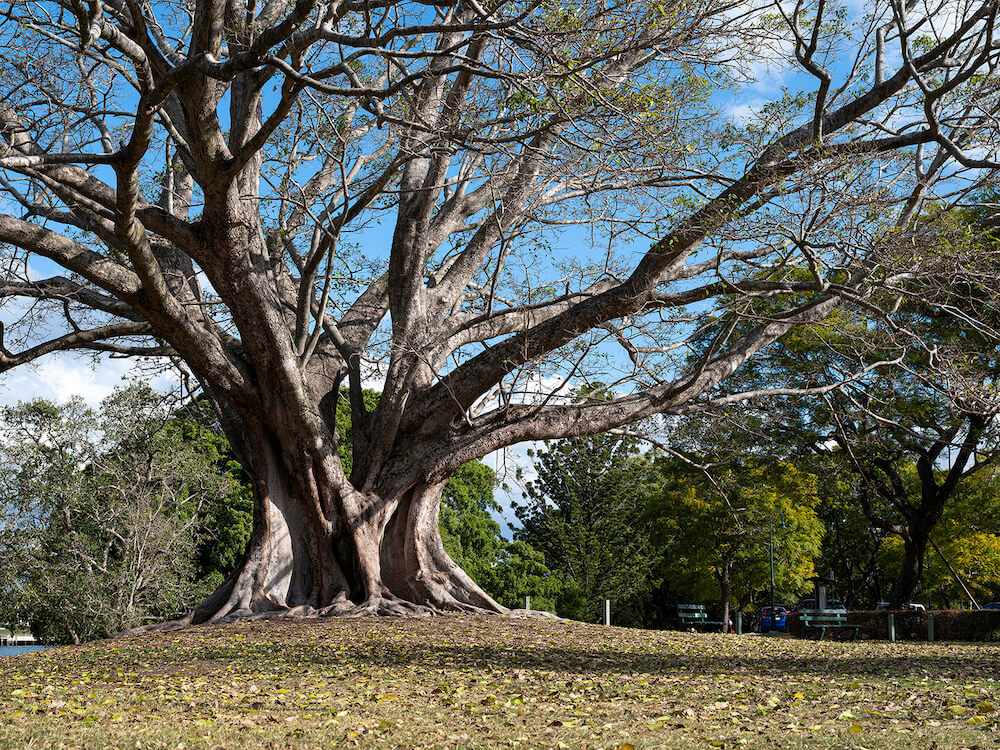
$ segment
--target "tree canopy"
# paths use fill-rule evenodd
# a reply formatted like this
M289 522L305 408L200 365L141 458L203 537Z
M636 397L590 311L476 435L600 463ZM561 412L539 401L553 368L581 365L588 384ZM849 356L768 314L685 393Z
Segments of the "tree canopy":
M0 411L0 505L4 516L0 531L0 621L30 626L37 637L51 643L101 638L174 615L198 603L234 569L249 539L252 501L226 457L226 447L209 425L196 422L197 410L178 418L162 397L143 385L115 392L94 412L77 399L61 407L39 400Z
M929 216L923 206L985 205L978 197L999 166L997 2L871 2L859 16L834 3L630 2L417 0L228 2L13 0L0 15L0 287L6 311L0 336L0 372L63 350L152 358L175 364L209 399L254 488L254 530L240 569L188 619L217 620L269 611L422 613L444 609L501 609L443 550L436 520L446 478L469 460L524 440L572 438L629 425L656 414L688 414L713 403L713 389L795 327L824 320L849 299L877 309L928 268L995 281L993 258L950 248L954 227ZM727 103L762 69L786 77L783 93L746 113L727 110ZM341 460L337 403L348 383L353 464ZM583 401L562 395L573 380L608 384ZM373 409L363 401L363 385L375 379L382 391ZM763 391L812 391L809 385L774 382Z
M650 510L654 543L663 550L663 571L673 587L696 599L719 598L724 618L733 599L742 607L748 604L756 593L768 590L771 575L770 562L773 551L777 603L785 603L809 590L809 578L817 574L813 564L819 553L824 529L817 516L817 477L789 463L734 462L708 478L705 474L675 460L659 463L663 483Z
M657 555L652 546L645 518L653 470L647 460L638 456L635 441L627 437L600 434L593 436L551 442L543 450L530 452L537 476L527 482L524 503L515 504L515 512L522 525L516 532L516 537L542 553L546 564L562 581L556 607L561 615L583 620L598 621L603 598L615 599L617 606L624 606L655 583L651 579Z
M997 397L998 356L995 313L987 303L966 309L961 320L922 300L908 299L898 303L892 313L874 319L855 304L844 305L826 326L804 327L784 338L725 387L736 390L766 383L774 377L810 383L826 390L820 399L776 394L701 422L700 443L718 457L736 444L756 443L756 452L778 458L814 454L832 484L843 480L843 471L856 476L847 491L877 535L892 534L903 544L890 600L899 607L917 597L932 532L965 482L994 465L1000 454L996 421L1000 409ZM973 279L956 283L946 295L972 301L984 295ZM929 273L917 283L930 287L942 282ZM871 555L863 566L871 572Z

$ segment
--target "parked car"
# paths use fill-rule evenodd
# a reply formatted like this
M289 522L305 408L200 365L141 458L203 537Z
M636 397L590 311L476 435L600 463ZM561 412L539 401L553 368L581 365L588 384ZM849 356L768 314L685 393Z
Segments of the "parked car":
M1000 610L1000 602L991 602L982 606L981 609L986 610Z
M800 600L794 611L805 609L816 609L816 600L812 598ZM833 610L846 611L846 607L839 599L828 599L826 609L829 610Z
M908 611L926 611L926 607L924 604L916 602L911 602L908 606ZM876 604L875 611L884 611L889 609L889 602L881 601Z
M770 632L785 632L787 629L787 616L789 609L786 605L775 605L772 615L772 608L769 606L762 608L756 628L757 632L765 633Z

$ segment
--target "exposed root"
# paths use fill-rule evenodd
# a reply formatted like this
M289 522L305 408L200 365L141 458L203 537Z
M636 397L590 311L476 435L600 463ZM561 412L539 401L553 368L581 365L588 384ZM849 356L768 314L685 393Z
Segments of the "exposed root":
M433 607L425 604L418 604L391 597L373 597L360 604L355 606L353 610L344 616L351 617L376 616L408 617L426 617L441 613Z
M359 604L345 598L318 609L308 605L272 609L256 612L243 608L217 614L200 624L226 624L267 620L286 620L338 617L352 618L371 617L385 617L418 618L461 614L472 615L498 615L519 619L562 619L551 613L537 610L505 609L501 612L491 609L477 607L452 600L439 603L416 603L400 599L390 595L371 598ZM180 631L199 624L194 621L194 611L184 617L132 629L116 634L114 638L143 634Z
M550 612L542 610L532 610L519 608L507 610L503 615L517 619L536 619L563 620L566 618L561 618Z

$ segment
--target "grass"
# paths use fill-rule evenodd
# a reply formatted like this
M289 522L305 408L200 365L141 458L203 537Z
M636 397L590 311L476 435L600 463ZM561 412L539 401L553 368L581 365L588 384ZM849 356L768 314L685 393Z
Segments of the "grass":
M440 617L419 620L343 619L255 622L120 639L0 659L0 747L237 748L331 747L629 747L992 748L1000 747L1000 646L992 644L840 642L645 631L560 622L489 617Z

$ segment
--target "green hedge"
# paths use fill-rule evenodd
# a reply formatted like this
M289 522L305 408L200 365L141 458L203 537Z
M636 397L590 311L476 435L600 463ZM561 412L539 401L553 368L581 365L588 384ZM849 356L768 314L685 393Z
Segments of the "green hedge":
M935 610L930 612L908 611L894 611L896 640L927 641L927 614L934 614L935 640L962 641L1000 641L1000 610ZM848 623L860 625L859 638L888 640L888 611L849 611ZM794 613L788 617L788 631L796 635L802 635L798 614Z

